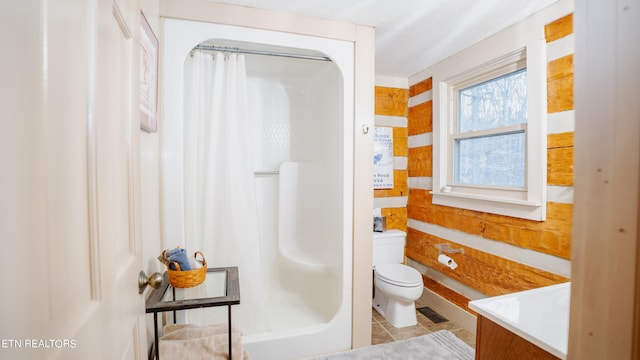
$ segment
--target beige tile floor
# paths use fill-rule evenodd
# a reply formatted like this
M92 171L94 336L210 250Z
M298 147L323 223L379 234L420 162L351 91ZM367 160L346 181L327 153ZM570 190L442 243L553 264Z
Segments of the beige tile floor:
M418 324L414 326L399 328L395 328L389 323L376 311L372 308L372 345L391 342L408 338L415 337L441 330L449 330L459 338L473 348L475 348L475 334L470 332L451 321L447 321L439 323L435 323L419 312L416 311ZM417 308L429 305L421 304L419 300L416 304Z

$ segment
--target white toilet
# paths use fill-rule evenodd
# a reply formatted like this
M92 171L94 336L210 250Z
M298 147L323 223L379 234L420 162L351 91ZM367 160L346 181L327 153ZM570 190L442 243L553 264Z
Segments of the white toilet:
M416 325L417 321L415 310L415 301L423 294L423 283L421 275L417 270L403 264L404 260L404 249L406 238L406 233L399 230L390 230L383 232L374 232L373 237L374 296L373 301L373 307L391 324L397 328Z

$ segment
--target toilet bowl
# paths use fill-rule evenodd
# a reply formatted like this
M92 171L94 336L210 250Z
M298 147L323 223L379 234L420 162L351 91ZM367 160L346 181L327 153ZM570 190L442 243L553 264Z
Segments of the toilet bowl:
M417 321L415 310L415 301L423 294L423 284L421 275L418 271L408 266L401 264L385 264L376 266L374 273L374 290L373 307L393 326L398 328L416 325Z
M406 239L406 233L399 230L391 230L380 233L374 233L373 238L374 291L373 304L374 309L384 317L392 326L400 328L417 324L415 309L415 301L423 294L423 283L421 274L416 270L402 263L404 259L404 247Z

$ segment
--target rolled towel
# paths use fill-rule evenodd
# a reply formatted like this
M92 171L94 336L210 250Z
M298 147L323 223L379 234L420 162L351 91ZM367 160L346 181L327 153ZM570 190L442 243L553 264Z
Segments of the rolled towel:
M167 256L168 258L167 250L164 250L161 255L158 256L158 260L166 266L169 267L170 265L170 261L169 263Z
M168 258L167 258L169 262L177 262L181 270L190 270L192 269L187 255L185 249L180 248L176 248L168 251ZM174 264L170 264L170 270L176 270Z
M202 267L203 266L201 261L193 257L189 257L189 261L192 269L198 269Z

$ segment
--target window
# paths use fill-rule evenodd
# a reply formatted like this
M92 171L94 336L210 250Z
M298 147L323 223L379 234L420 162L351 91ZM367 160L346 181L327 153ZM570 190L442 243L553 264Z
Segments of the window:
M528 65L527 46L466 69L461 65L448 67L447 71L456 74L438 81L439 86L434 88L434 156L433 201L438 204L536 220L544 220L545 214L546 146L544 109L540 100L540 89L545 88L545 78L532 78ZM539 75L544 72L537 68L532 72ZM463 63L452 59L453 64ZM434 73L434 83L438 77Z
M460 89L454 89L456 109L452 136L450 142L453 147L453 175L447 183L462 186L468 185L475 186L502 187L522 190L526 188L524 167L526 159L525 152L527 112L526 111L526 68L525 68Z

